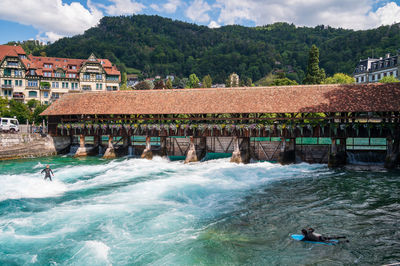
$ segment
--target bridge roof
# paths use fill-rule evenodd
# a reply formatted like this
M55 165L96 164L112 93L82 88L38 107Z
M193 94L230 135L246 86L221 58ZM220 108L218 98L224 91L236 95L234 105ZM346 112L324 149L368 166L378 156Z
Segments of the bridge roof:
M121 114L204 114L231 113L305 113L328 112L347 112L400 111L400 83L382 84L375 83L362 85L313 85L270 87L200 89L162 90L141 90L131 91L74 93L65 95L55 102L41 114L53 116L64 115L96 114L100 115Z

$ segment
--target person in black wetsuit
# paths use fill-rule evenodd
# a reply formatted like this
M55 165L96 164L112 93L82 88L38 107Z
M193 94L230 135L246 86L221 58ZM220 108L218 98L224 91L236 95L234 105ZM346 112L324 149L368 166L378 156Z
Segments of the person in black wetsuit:
M47 164L46 168L41 171L42 174L44 171L45 175L44 179L45 181L48 177L49 178L51 182L52 180L51 176L52 174L54 178L54 174L50 168L49 164L48 166Z
M309 228L306 230L307 229L302 229L301 231L304 237L302 240L303 241L309 241L320 242L324 242L328 243L333 239L342 239L347 237L345 236L323 236L320 234L314 233L314 229L313 228Z

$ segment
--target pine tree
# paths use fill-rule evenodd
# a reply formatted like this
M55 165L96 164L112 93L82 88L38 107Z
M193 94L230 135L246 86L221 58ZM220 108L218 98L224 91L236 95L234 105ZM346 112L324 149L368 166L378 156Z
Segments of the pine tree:
M325 72L324 70L319 68L319 49L314 45L312 45L312 46L309 53L309 57L307 71L305 79L303 80L303 84L322 84L325 79Z

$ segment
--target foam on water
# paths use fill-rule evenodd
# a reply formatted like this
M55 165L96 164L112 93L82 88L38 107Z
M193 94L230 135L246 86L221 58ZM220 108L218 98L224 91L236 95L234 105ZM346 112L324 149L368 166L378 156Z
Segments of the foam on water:
M54 197L58 196L62 194L67 190L67 186L62 182L58 180L55 180L52 182L43 179L40 175L36 174L28 175L30 174L25 174L21 175L0 175L0 202L9 199L32 198L37 198Z
M282 166L266 162L243 165L230 164L229 159L222 159L186 165L181 162L173 162L157 157L152 161L137 159L129 159L109 161L94 165L81 164L59 167L54 162L55 182L44 182L39 174L26 172L16 175L0 174L0 201L22 199L24 206L0 215L0 247L7 243L5 254L14 254L10 257L30 253L30 246L34 244L38 251L29 258L40 264L57 263L88 265L135 264L157 263L164 264L186 264L190 261L180 261L184 257L188 258L193 243L197 243L199 235L213 223L238 210L241 202L254 192L261 191L271 183L281 180L328 176L332 172L322 165L313 165L303 164L288 166ZM178 255L173 253L175 249L186 250ZM28 200L41 198L40 203ZM38 165L33 169L42 168L42 164Z

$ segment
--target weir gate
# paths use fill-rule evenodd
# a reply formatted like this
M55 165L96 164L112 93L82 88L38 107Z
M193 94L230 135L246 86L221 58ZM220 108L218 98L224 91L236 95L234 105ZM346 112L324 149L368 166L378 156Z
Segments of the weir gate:
M74 156L85 156L104 152L104 158L111 158L129 154L136 154L149 159L155 154L177 158L184 157L186 162L193 162L209 157L231 156L231 162L246 163L252 159L259 160L277 161L284 164L302 161L313 163L327 163L332 167L344 165L349 154L373 152L384 158L386 167L391 168L396 167L399 161L400 84L286 86L282 87L234 88L134 91L105 92L99 93L92 92L66 95L52 104L42 115L48 115L49 133L54 136L63 136L71 138L71 142L78 137L80 145Z

